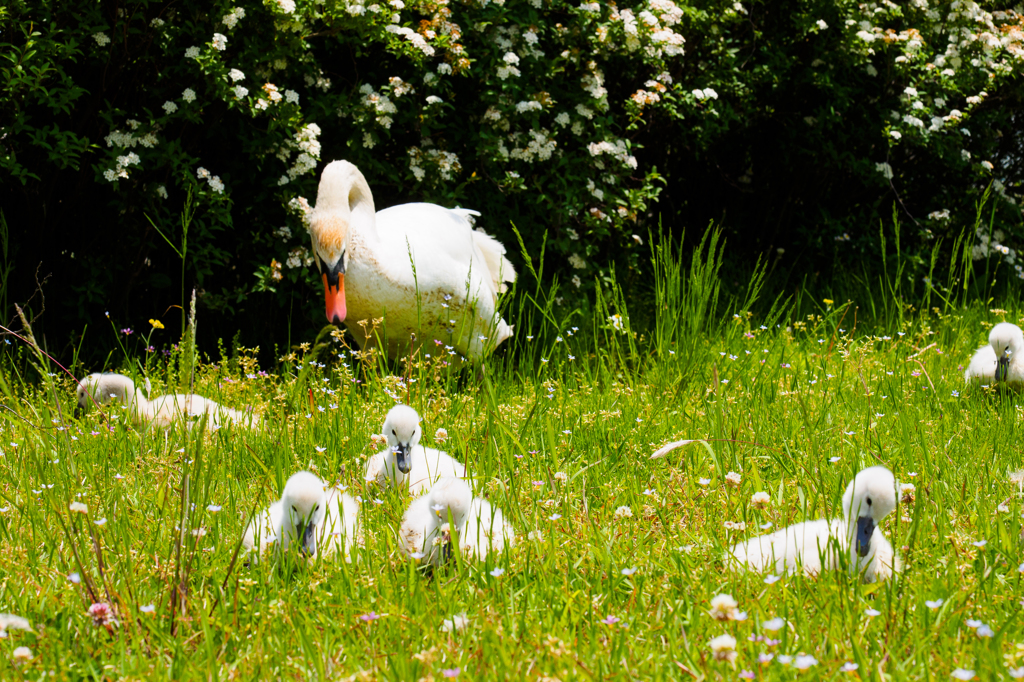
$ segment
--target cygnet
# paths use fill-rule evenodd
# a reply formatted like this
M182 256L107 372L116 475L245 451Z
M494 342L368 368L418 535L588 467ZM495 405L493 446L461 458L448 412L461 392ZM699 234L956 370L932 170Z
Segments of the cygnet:
M397 405L389 411L382 428L383 435L387 438L387 448L371 457L366 466L364 478L368 481L375 480L382 486L408 487L410 494L417 495L426 491L437 481L445 477L465 478L465 467L445 452L419 445L422 433L419 416L415 409L405 405Z
M446 477L433 484L429 492L413 500L404 514L399 532L399 543L401 551L409 557L437 567L450 558L450 544L453 527L456 531L463 527L473 501L472 492L467 482L459 478Z
M272 547L277 553L288 551L293 543L297 543L301 552L311 558L321 556L328 557L341 550L347 561L351 561L351 548L357 537L359 505L351 496L325 484L320 478L310 472L302 471L291 476L286 483L281 499L260 513L248 526L243 537L243 545L248 552L258 549L259 556Z
M753 538L734 547L727 559L733 567L761 572L769 570L777 574L801 571L815 576L823 570L832 570L840 566L839 555L847 555L851 571L861 575L866 583L888 579L893 573L901 570L901 563L878 526L897 506L896 482L892 473L886 467L876 466L862 470L847 487L842 500L843 518L829 520L823 519L795 524L774 533Z
M995 383L1004 382L1011 385L1018 385L1024 383L1024 333L1018 326L1011 323L1004 322L995 325L991 330L989 336L989 344L977 350L964 374L966 382L976 381L983 385L991 385Z
M77 401L75 412L76 418L88 412L94 401L101 405L117 402L126 406L134 423L138 426L154 425L167 430L175 421L207 415L207 424L211 427L218 427L227 422L239 425L252 426L261 424L259 418L250 413L239 411L220 405L214 401L195 394L172 394L149 400L129 377L115 373L94 373L85 377L76 389Z

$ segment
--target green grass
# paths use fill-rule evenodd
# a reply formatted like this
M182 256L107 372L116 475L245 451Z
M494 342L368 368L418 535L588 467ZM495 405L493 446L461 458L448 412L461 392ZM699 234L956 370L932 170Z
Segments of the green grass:
M118 408L72 421L74 384L21 345L4 355L0 440L0 611L27 617L34 632L11 630L0 643L0 679L436 679L459 668L458 679L736 679L744 669L769 679L836 679L844 662L856 662L860 679L948 679L954 667L976 670L980 679L1008 678L1007 662L1023 665L1021 492L1008 475L1024 467L1017 437L1022 412L1020 396L964 387L961 369L993 323L1019 317L975 305L920 311L888 302L889 320L868 331L854 327L865 308L820 303L820 315L788 322L777 305L762 317L748 314L757 286L745 300L717 301L713 253L672 274L661 259L649 324L630 318L624 294L612 283L599 294L592 314L559 318L550 302L559 289L520 292L515 343L495 356L485 371L454 371L442 353L391 369L375 355L358 359L327 334L311 350L291 355L270 376L259 376L251 353L238 352L197 365L194 390L236 408L251 405L266 417L267 429L136 431ZM364 485L361 468L373 450L370 441L397 396L421 411L426 445L439 426L449 431L445 447L473 471L476 489L504 511L518 532L514 548L479 565L460 561L428 579L401 557L393 536L408 499ZM764 584L764 575L727 572L722 555L737 540L805 519L836 515L844 486L859 469L881 462L916 487L916 501L902 503L881 527L905 562L902 574L887 583L867 586L843 571ZM364 544L354 562L245 566L234 556L247 516L277 497L290 472L307 468L363 497ZM152 378L156 394L189 386L191 365L179 354L131 356L115 365ZM731 593L748 619L722 623L708 615L710 600ZM738 640L735 664L712 660L709 640L727 632ZM110 628L95 625L87 610L95 600L112 603L119 623ZM682 438L704 439L657 461L649 456L665 442ZM805 653L818 664L801 673L777 659ZM463 612L469 625L454 634L442 631L443 621ZM758 490L770 493L771 506L758 511L749 502ZM760 624L778 615L789 625L773 635ZM988 623L995 636L978 637L965 620ZM624 313L625 333L604 321L614 312ZM11 658L18 645L31 648L30 662ZM72 500L87 504L88 515L68 511ZM742 474L739 488L725 484L730 470ZM725 521L746 522L746 531L726 531ZM940 598L945 604L933 612L924 602Z

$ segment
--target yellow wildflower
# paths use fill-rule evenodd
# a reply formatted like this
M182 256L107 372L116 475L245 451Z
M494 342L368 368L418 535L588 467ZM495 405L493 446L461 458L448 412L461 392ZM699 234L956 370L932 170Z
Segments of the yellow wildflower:
M156 319L150 319L149 322L155 330L156 329L164 329L164 326L162 322Z

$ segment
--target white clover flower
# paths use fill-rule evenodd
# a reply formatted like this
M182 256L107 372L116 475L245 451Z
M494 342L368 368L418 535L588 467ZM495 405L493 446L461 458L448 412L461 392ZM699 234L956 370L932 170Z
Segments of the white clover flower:
M737 487L741 484L741 475L735 472L729 471L725 477L726 483L732 486Z
M236 97L240 99L246 97L248 94L248 89L240 85L234 87L232 91L233 91Z
M623 505L617 508L614 515L618 518L629 518L633 516L632 509L628 506Z
M528 540L533 541L539 541L537 542L543 541L543 532L540 530L532 530L528 535Z
M239 81L244 80L245 76L243 72L237 69L232 68L228 74L232 81L236 82Z
M709 646L712 650L714 659L720 661L732 662L736 657L736 639L728 634L723 634L713 639L709 642Z
M88 507L83 503L76 501L70 502L69 509L71 512L75 512L83 514L88 514Z
M736 619L738 602L730 595L722 593L715 596L710 603L711 607L710 614L715 620L724 621Z
M751 501L752 505L757 508L763 508L770 504L770 496L765 492L757 492L752 496Z
M103 32L96 32L92 37L101 48L111 43L111 39Z
M448 431L444 428L438 428L434 435L434 441L441 443L445 442L448 438Z
M222 34L218 33L214 33L211 41L213 48L219 51L223 51L226 49L227 41L227 37Z
M177 111L178 107L176 103L172 101L166 101L162 106L162 107L168 115L173 113Z
M793 662L794 667L799 670L806 670L818 664L818 662L816 658L810 655L797 655Z
M187 88L182 92L182 97L186 103L190 103L196 100L196 94L191 88Z

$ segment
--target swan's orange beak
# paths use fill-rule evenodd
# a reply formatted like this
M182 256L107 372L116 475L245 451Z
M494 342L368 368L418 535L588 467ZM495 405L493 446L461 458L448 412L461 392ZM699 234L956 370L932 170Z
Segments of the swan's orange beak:
M346 307L344 283L344 274L338 274L338 283L337 287L331 287L328 282L327 274L322 274L325 292L326 310L326 315L328 322L335 324L341 324L346 319Z

